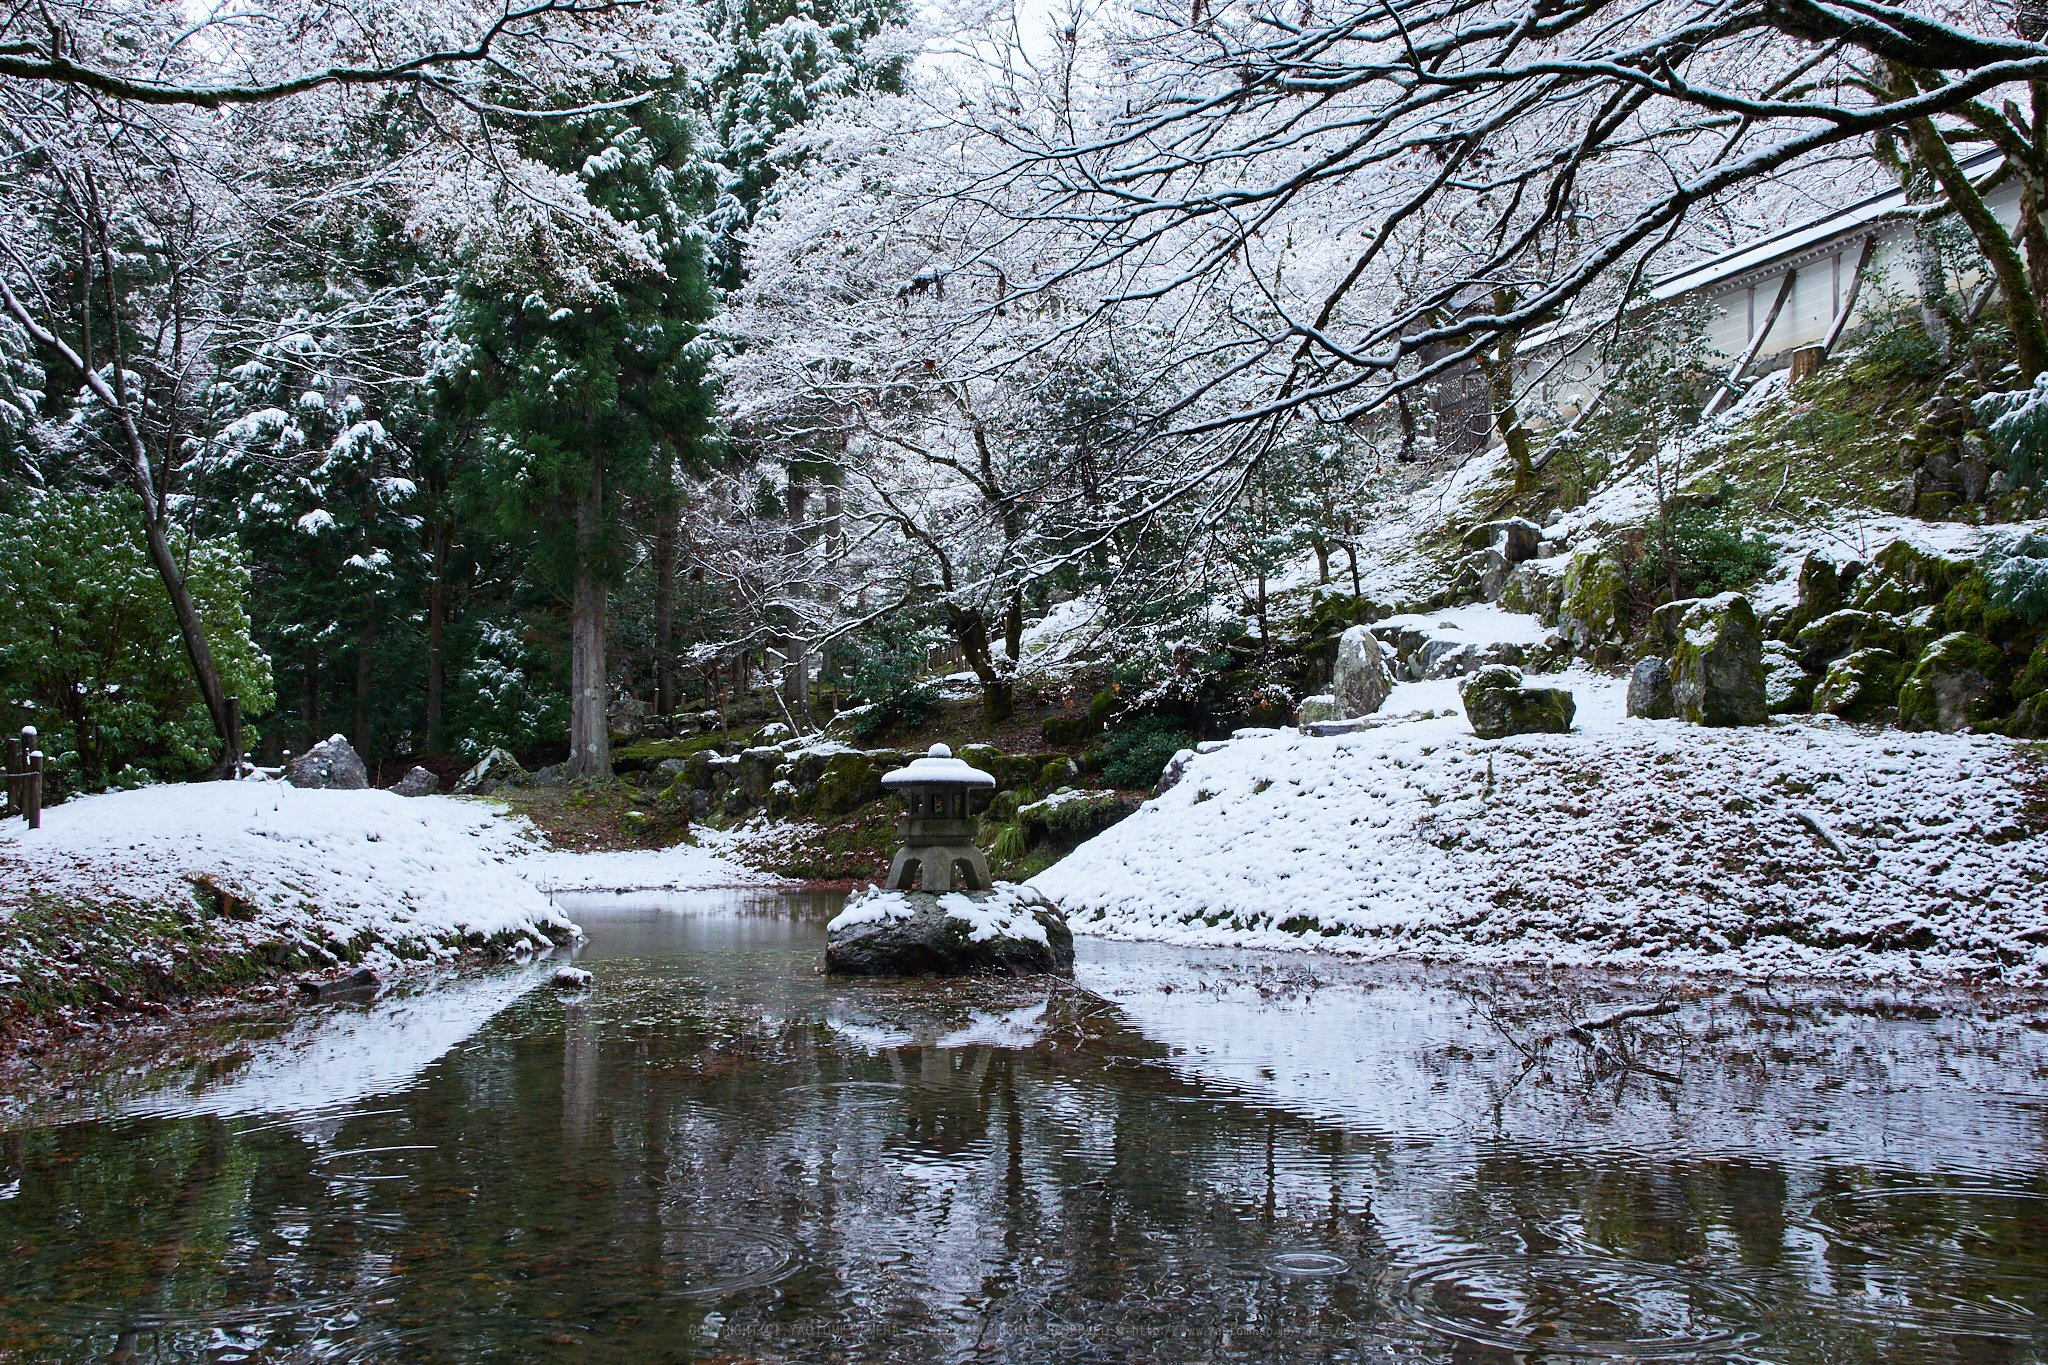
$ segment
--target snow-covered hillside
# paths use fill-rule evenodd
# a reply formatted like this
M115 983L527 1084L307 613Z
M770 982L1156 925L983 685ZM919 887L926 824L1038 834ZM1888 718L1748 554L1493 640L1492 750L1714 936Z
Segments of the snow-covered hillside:
M1624 681L1577 669L1553 681L1575 692L1579 720L1573 733L1482 742L1470 734L1451 681L1400 685L1375 729L1326 739L1285 732L1246 735L1193 758L1179 784L1033 881L1066 908L1077 933L1219 945L1282 946L1479 961L1638 964L1741 973L1854 977L1991 975L2022 981L2048 978L2048 841L2024 837L2040 823L2039 770L2028 746L1997 738L1851 727L1823 715L1734 730L1626 719Z

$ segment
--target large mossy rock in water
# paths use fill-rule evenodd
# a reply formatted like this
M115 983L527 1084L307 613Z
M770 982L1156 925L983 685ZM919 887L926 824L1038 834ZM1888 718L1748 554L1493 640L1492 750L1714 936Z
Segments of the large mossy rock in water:
M1679 716L1692 723L1711 726L1755 725L1764 722L1767 712L1761 629L1750 602L1741 594L1729 593L1692 602L1679 620L1670 661L1674 700Z
M1059 909L1040 893L1013 883L996 882L988 891L936 893L873 890L854 896L828 925L827 971L834 974L868 976L1072 975L1074 957L1072 935Z
M1575 702L1570 692L1562 689L1535 689L1523 687L1521 670L1507 665L1488 665L1461 684L1461 695L1472 730L1480 739L1496 739L1518 734L1569 733L1575 714Z

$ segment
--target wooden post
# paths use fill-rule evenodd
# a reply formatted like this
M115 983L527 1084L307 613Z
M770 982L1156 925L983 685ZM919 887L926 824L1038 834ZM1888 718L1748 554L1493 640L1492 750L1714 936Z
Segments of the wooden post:
M1793 350L1790 358L1789 385L1797 386L1818 375L1825 355L1824 347L1817 344Z
M29 830L39 830L42 800L45 756L39 748L31 753L26 782L26 817Z
M1702 423L1712 417L1732 394L1734 387L1760 351L1794 287L1797 277L1797 270L1788 270L1785 275L1762 326L1755 334L1701 414Z
M1847 295L1841 301L1828 331L1821 344L1823 358L1831 351L1845 329L1855 308L1863 278L1874 256L1878 235L1873 232L1864 239L1855 268L1852 274Z
M228 779L232 781L240 780L243 752L242 722L238 695L229 695L226 700L227 719Z

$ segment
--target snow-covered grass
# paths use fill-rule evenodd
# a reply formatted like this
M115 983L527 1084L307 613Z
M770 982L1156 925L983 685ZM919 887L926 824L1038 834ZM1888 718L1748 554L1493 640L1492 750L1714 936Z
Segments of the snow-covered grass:
M2042 838L2041 772L2030 747L1999 739L1854 728L1824 717L1728 731L1626 719L1624 682L1580 670L1563 676L1580 708L1574 733L1483 742L1472 737L1449 682L1398 687L1384 714L1447 708L1452 714L1323 739L1286 733L1242 738L1193 758L1179 784L1032 881L1066 908L1076 932L1204 945L1282 946L1496 963L1541 962L1868 979L1992 976L2036 982L2048 977L2048 841Z

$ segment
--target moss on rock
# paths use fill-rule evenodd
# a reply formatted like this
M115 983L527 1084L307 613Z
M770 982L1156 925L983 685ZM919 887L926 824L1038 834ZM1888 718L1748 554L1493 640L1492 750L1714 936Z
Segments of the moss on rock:
M1991 642L1961 631L1942 636L1929 646L1898 691L1899 723L1906 730L1935 730L1952 732L1966 728L1981 728L1999 716L2009 697L2004 656Z
M1761 629L1749 600L1740 594L1730 593L1694 603L1681 619L1679 637L1670 656L1674 701L1681 719L1711 727L1761 724L1767 715Z
M1816 713L1825 712L1853 721L1871 720L1889 708L1897 699L1900 668L1899 656L1890 650L1870 648L1858 650L1835 661L1814 693L1812 707Z
M1575 649L1585 650L1626 637L1628 592L1626 576L1613 557L1597 549L1573 554L1563 576L1557 626Z

